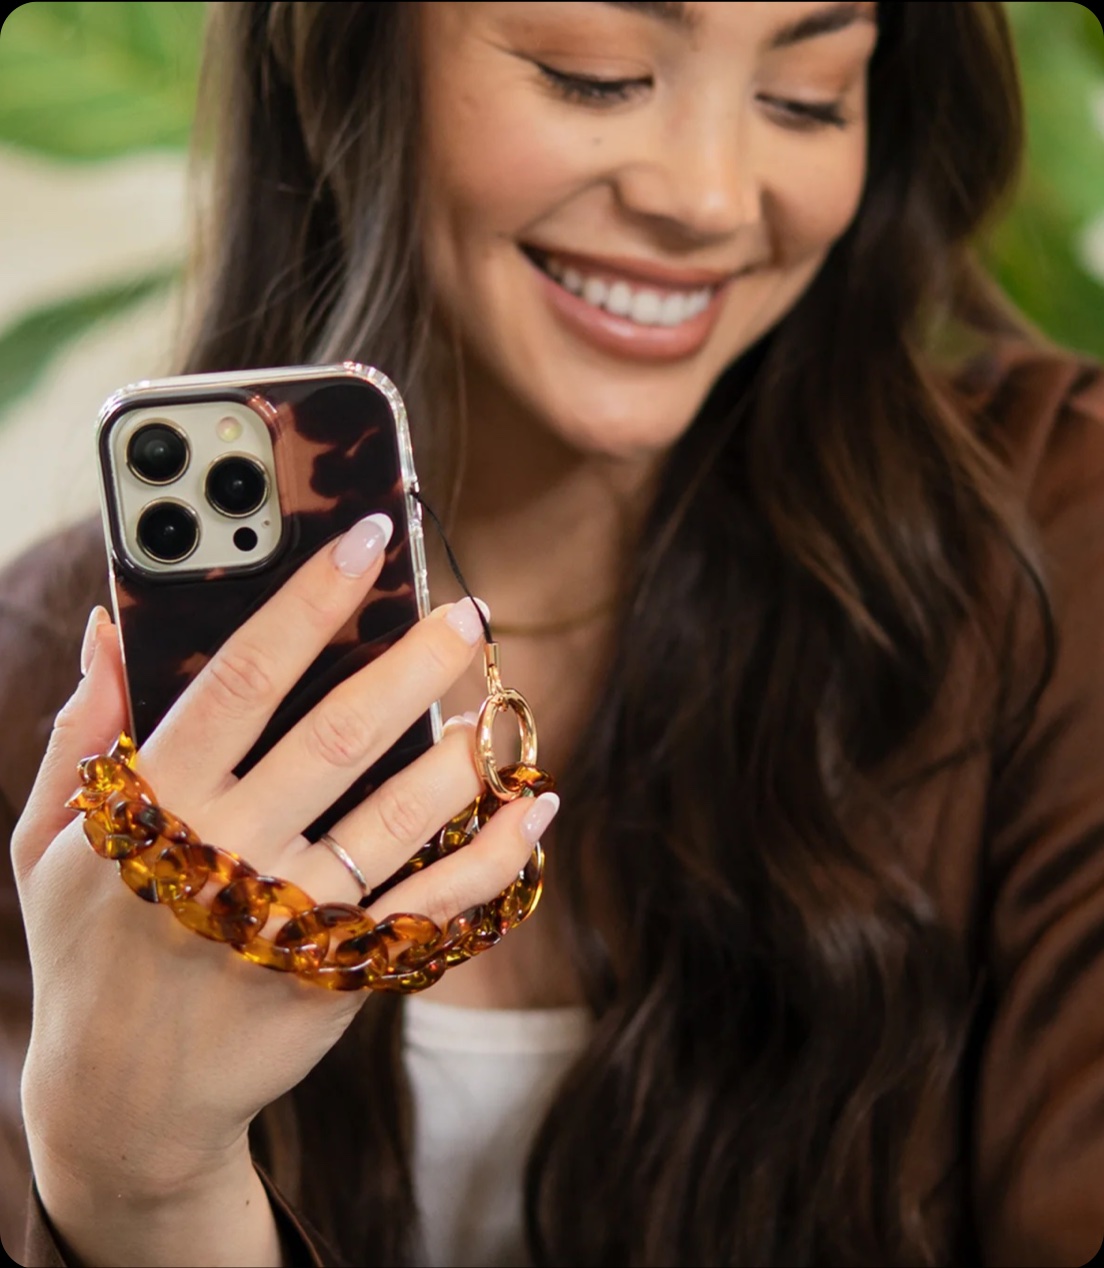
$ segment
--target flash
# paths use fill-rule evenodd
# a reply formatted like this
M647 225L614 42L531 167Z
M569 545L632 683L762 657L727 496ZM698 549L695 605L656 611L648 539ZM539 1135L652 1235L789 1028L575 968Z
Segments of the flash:
M216 433L220 440L226 443L231 443L239 439L243 431L243 427L240 421L228 416L221 419L216 427Z

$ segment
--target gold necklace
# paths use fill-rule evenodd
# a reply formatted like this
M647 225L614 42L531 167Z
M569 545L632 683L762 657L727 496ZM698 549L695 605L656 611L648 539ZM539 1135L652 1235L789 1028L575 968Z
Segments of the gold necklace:
M578 627L601 615L613 610L618 604L622 597L618 594L599 605L575 616L549 623L537 624L524 624L504 623L491 619L492 631L497 635L503 634L511 636L535 636L561 632Z

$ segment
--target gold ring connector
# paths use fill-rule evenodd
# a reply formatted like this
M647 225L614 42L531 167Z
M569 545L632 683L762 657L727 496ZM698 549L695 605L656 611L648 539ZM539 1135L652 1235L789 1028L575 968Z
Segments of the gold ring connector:
M521 790L511 791L500 778L493 753L493 727L495 718L499 712L510 708L517 716L521 738L521 763L528 766L536 766L538 749L535 723L531 709L524 697L514 690L506 688L485 699L479 713L475 742L475 758L479 774L501 801L509 801L523 794Z
M501 801L512 800L523 794L521 790L513 791L504 784L499 775L493 749L493 725L498 712L511 709L518 719L521 741L520 763L530 766L536 766L538 747L535 720L529 704L519 692L502 686L499 670L497 643L484 643L485 670L488 694L479 711L475 741L475 756L477 768L481 777Z

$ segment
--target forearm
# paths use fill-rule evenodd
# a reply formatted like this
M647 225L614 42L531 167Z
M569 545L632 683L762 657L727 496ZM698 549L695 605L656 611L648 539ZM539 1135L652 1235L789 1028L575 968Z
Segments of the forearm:
M179 1268L186 1265L198 1268L284 1268L277 1223L263 1185L247 1154L219 1173L159 1196L105 1190L96 1177L73 1176L60 1167L36 1164L35 1177L40 1197L69 1262L84 1268L127 1268L131 1265L153 1268Z

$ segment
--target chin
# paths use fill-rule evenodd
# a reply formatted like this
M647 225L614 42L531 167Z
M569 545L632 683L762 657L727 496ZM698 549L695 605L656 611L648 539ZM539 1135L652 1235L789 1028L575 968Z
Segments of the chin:
M549 429L567 445L582 454L598 455L615 459L639 460L661 455L672 447L693 422L699 401L689 403L684 393L668 401L649 395L618 393L614 399L603 400L599 394L566 400L547 401L541 412Z
M526 394L532 409L561 440L582 452L637 459L668 451L690 427L712 387L715 376L687 373L687 366L674 373L670 366L663 375L641 373L641 366L604 373L591 366L586 374L577 366L565 365L562 371L532 386Z

